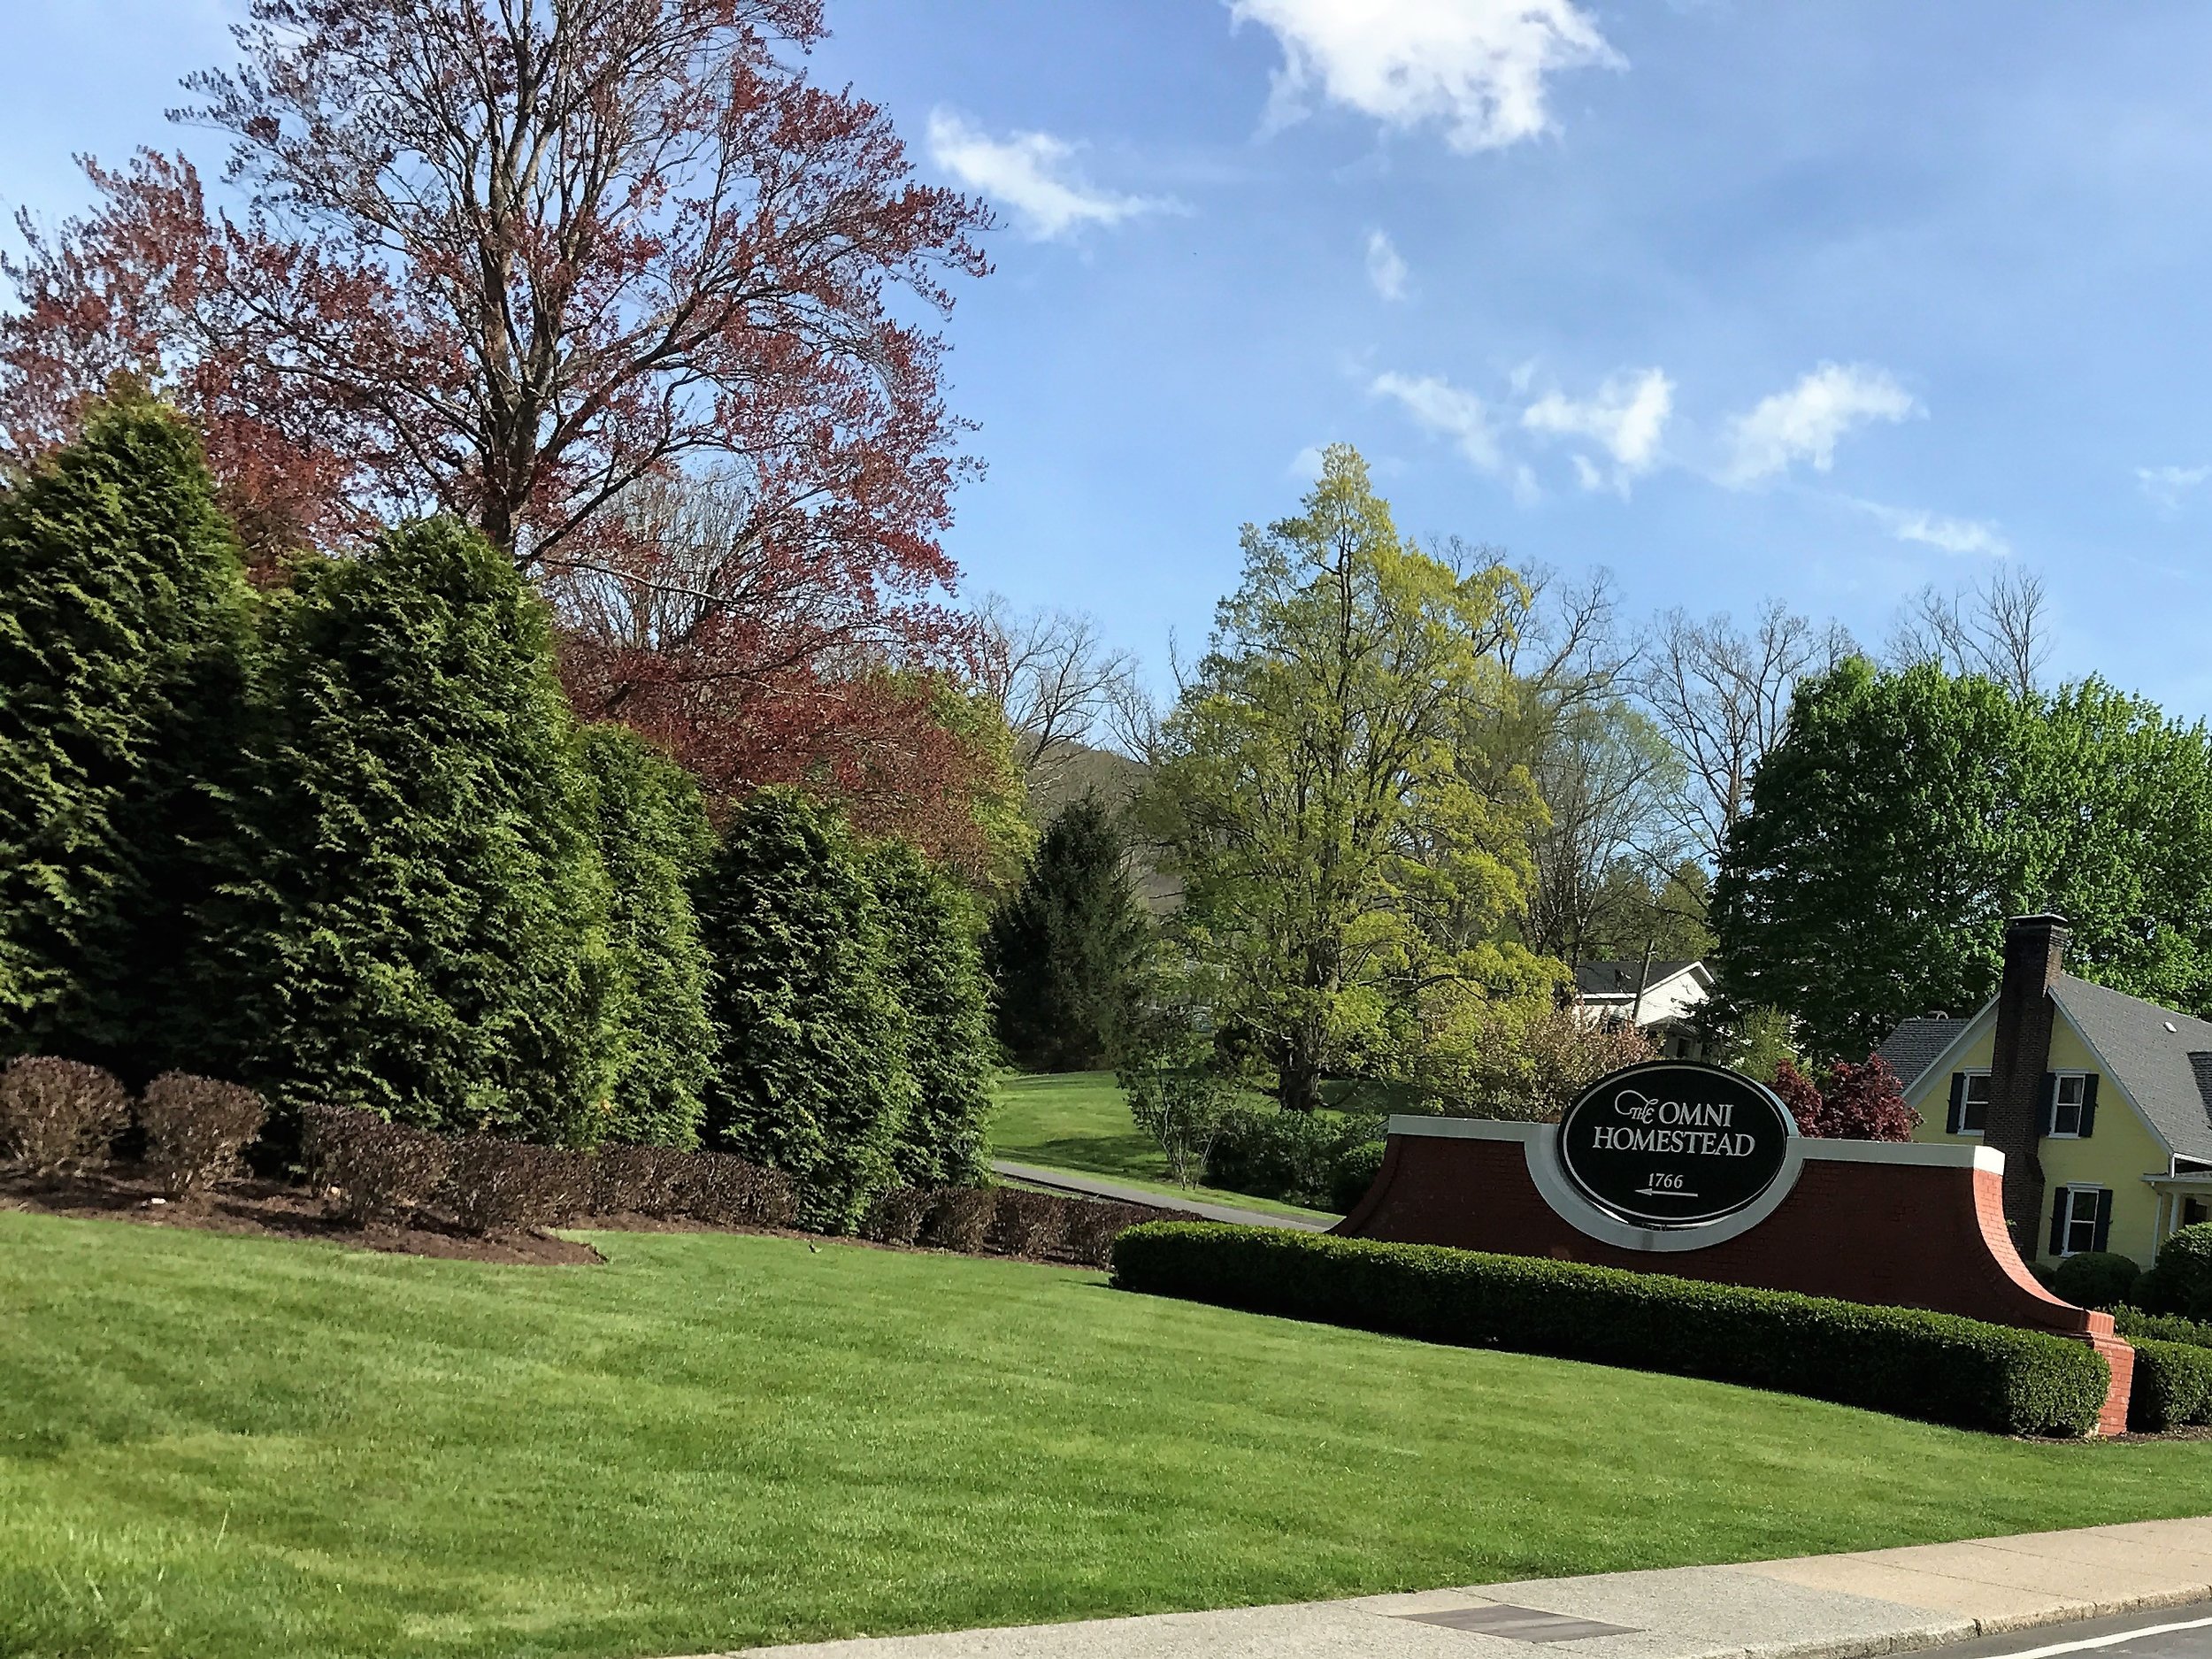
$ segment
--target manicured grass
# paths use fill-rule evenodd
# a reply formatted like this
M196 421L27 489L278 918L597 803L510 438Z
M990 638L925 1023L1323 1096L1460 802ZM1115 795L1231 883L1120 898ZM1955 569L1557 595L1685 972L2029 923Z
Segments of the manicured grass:
M0 1216L0 1653L86 1655L591 1655L700 1653L768 1640L1131 1613L1888 1545L2196 1511L2212 1478L2212 1443L2034 1445L1955 1432L1786 1397L1509 1355L1428 1347L1111 1291L1096 1273L730 1235L598 1235L608 1267L503 1269L131 1225Z
M1153 1141L1134 1126L1125 1096L1110 1071L1041 1075L1009 1075L1000 1079L990 1131L993 1155L1008 1160L1095 1175L1171 1196L1190 1196L1271 1213L1333 1220L1325 1212L1208 1187L1184 1189L1171 1181L1165 1156Z

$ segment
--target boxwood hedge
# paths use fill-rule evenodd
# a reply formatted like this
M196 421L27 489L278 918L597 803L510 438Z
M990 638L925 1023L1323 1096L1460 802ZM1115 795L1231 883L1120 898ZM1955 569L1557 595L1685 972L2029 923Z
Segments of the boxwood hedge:
M1123 1288L1456 1345L1492 1347L1770 1388L1957 1426L2016 1434L2079 1436L2093 1429L2109 1382L2106 1363L2085 1343L1930 1311L1871 1306L1617 1269L1454 1249L1202 1223L1153 1223L1122 1233L1113 1248L1113 1281Z
M2129 1428L2140 1432L2159 1432L2185 1425L2212 1423L2212 1348L2191 1343L2130 1337L2135 1351L2135 1365L2130 1401Z

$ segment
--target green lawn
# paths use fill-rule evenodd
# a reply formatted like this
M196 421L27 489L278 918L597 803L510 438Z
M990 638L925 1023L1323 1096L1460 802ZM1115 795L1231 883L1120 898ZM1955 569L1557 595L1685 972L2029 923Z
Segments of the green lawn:
M1125 1096L1110 1071L1041 1075L1008 1075L1000 1079L990 1131L992 1151L996 1157L1056 1169L1093 1174L1169 1195L1194 1197L1267 1212L1333 1220L1333 1215L1233 1192L1201 1187L1187 1190L1172 1184L1165 1156L1153 1141L1134 1126Z
M0 1216L0 1653L43 1655L591 1655L697 1653L768 1640L1120 1614L1889 1545L2197 1511L2212 1483L2212 1442L2035 1446L1717 1385L1405 1342L1112 1292L1094 1272L732 1235L598 1235L608 1267L495 1268L131 1225Z

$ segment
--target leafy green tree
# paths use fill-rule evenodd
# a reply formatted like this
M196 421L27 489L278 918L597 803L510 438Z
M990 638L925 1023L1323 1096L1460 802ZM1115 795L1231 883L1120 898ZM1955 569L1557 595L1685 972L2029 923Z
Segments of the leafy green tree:
M140 1079L189 1056L192 1009L208 976L198 946L231 839L252 626L250 588L196 436L175 413L140 398L96 410L81 436L0 493L0 1051L60 1053L95 1061Z
M995 1057L989 993L979 941L980 919L965 888L906 842L879 842L868 855L869 872L885 927L887 972L905 1018L907 1063L914 1082L915 1096L894 1142L892 1156L898 1178L908 1186L979 1186L989 1179L985 1144Z
M590 789L573 761L574 728L554 673L548 615L503 557L457 521L439 518L384 534L363 557L304 563L273 616L266 666L271 744L264 763L257 830L241 895L247 923L235 942L241 973L256 982L232 1025L242 1071L285 1102L349 1104L424 1127L588 1143L603 1124L611 1064L606 879L594 848Z
M699 787L690 775L626 727L595 724L581 732L578 753L594 791L597 849L610 885L611 1018L618 1043L602 1138L618 1143L695 1146L715 1043L708 1007L710 961L700 934L690 891L712 855L716 841Z
M709 1145L784 1170L803 1182L802 1219L822 1231L850 1232L896 1176L895 1154L918 1092L907 1062L906 1021L889 964L889 946L861 848L839 810L787 788L760 792L735 811L695 894L703 934L713 961L718 1054L708 1087L705 1138Z
M998 1035L1017 1064L1042 1072L1092 1070L1104 1063L1117 1021L1128 1002L1133 972L1149 936L1149 926L1129 878L1125 841L1110 811L1088 792L1066 806L1045 832L1025 878L991 919L988 963L999 993Z
M1356 450L1337 445L1296 517L1243 532L1243 580L1217 609L1210 646L1162 731L1158 764L1141 803L1141 819L1185 890L1177 931L1184 948L1211 972L1221 1023L1235 1026L1273 1077L1283 1105L1310 1110L1327 1074L1405 1070L1425 1027L1417 1005L1508 986L1530 990L1550 976L1539 957L1502 935L1534 876L1530 841L1543 812L1524 768L1463 769L1464 738L1487 726L1510 690L1495 648L1513 573L1498 565L1463 572L1401 538Z

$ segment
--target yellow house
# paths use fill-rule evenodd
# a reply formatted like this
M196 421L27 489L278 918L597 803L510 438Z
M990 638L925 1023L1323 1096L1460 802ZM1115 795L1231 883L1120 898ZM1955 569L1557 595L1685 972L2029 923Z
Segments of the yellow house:
M2043 925L2023 951L2008 933L2007 987L1971 1018L1907 1020L1881 1049L1922 1120L1915 1141L1952 1144L2007 1139L2008 1210L2016 1161L2029 1148L2041 1170L2039 1217L2032 1255L2022 1225L2015 1229L2023 1256L2047 1263L2085 1250L2111 1250L2149 1265L2161 1241L2179 1226L2212 1218L2212 1025L2059 972L2066 935L2057 918L2032 918L2012 926ZM2024 1132L2006 1138L1992 1132L1992 1109L2010 1086L2024 1092ZM1999 1018L2009 996L2019 1011Z

